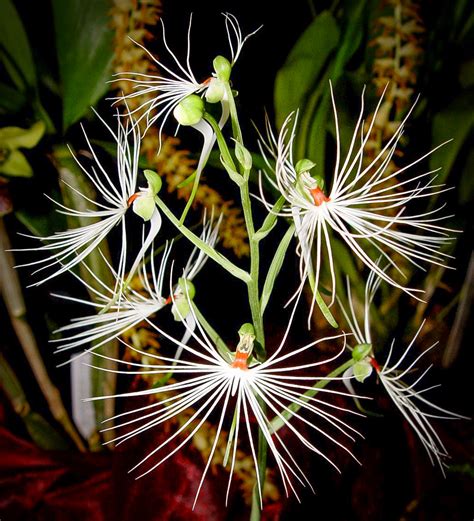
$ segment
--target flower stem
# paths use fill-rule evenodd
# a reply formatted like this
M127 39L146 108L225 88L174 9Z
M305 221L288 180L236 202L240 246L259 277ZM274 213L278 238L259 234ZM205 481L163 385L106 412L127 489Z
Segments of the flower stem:
M155 196L155 201L159 208L179 231L191 242L232 275L248 284L251 275L237 266L220 253L210 246L204 241L185 226L181 224L164 202L157 196Z
M250 248L250 279L247 284L249 303L257 341L265 357L265 337L263 323L263 317L259 290L260 256L259 242L262 238L255 233L249 187L250 170L245 169L239 164L239 170L242 175L243 183L239 183L241 200ZM268 444L261 428L258 432L257 470L259 477L253 488L250 521L259 521L261 517L261 497L263 500L263 492L266 472ZM243 146L243 140L234 98L230 86L226 84L226 89L229 100L229 105L234 139ZM266 411L266 404L259 399L259 405L262 411Z

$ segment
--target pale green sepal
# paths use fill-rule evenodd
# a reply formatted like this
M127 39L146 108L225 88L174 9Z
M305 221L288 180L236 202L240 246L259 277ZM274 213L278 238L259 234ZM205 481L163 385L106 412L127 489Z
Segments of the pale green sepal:
M173 110L173 115L180 125L187 126L192 126L197 124L203 117L205 110L204 102L201 97L193 94L183 99Z
M191 301L192 300L193 300L196 292L194 284L189 280L182 277L178 279L178 286L181 291L185 296L187 295Z
M295 166L295 170L297 174L298 175L299 175L304 172L308 172L317 164L310 160L305 158L298 161Z
M147 192L141 192L132 204L132 208L135 214L139 216L145 221L149 221L151 218L155 209L155 203L153 195L152 195Z
M250 323L244 323L240 328L238 332L240 337L241 337L245 335L250 335L255 337L255 333L254 326Z
M373 368L371 364L364 360L355 363L353 367L353 373L355 378L358 382L363 383L367 377L371 375Z
M162 185L162 180L160 176L155 172L152 170L146 169L148 170L144 170L144 175L147 180L148 184L148 188L152 191L154 195L158 194L161 189Z
M221 102L224 98L226 90L224 82L218 78L212 78L209 83L205 93L205 97L207 102L212 103L216 103Z
M173 304L171 309L172 315L173 313L174 320L178 322L184 320L190 312L190 308L188 300L184 295L181 294L174 298Z

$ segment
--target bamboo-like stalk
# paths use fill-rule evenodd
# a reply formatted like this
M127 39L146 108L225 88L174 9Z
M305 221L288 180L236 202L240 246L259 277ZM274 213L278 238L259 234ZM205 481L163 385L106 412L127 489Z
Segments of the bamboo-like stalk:
M66 205L81 212L94 209L91 203L77 193L85 194L90 200L95 200L95 194L91 185L80 170L67 147L57 147L54 152L53 160L58 171L61 182L62 195ZM94 363L104 368L104 371L99 371L88 368L92 384L93 396L102 395L114 396L116 386L116 375L113 371L117 369L117 363L105 358L97 357ZM113 276L106 264L102 255L110 261L110 255L107 242L105 240L100 246L100 253L98 248L89 254L86 260L89 269L101 280L110 287L114 286ZM102 422L114 415L115 405L114 399L94 401L97 428L100 429ZM97 354L104 354L111 358L118 358L118 340L112 340L96 350ZM72 228L91 224L91 219L84 219L68 216L68 227ZM97 287L97 283L88 270L80 264L81 276L90 286ZM109 442L115 437L114 430L108 430L103 433L104 440ZM97 441L97 435L93 435L90 441L91 449L98 448ZM94 301L96 296L90 291L90 298ZM109 447L113 445L109 443Z
M13 409L19 416L22 420L32 439L38 447L47 450L66 450L70 447L70 443L46 421L44 417L38 413L32 410L19 380L4 356L0 352L0 379L2 387Z
M50 379L40 354L34 334L26 318L26 308L17 272L13 269L14 261L13 256L10 251L11 245L3 219L0 217L0 286L4 301L6 305L12 325L40 388L45 397L53 417L58 421L80 451L86 451L86 447L71 421L62 401L60 393Z

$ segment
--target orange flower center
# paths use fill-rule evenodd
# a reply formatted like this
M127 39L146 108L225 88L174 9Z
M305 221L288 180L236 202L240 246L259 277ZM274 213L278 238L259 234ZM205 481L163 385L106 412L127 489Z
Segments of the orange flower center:
M309 189L311 195L316 206L320 206L325 202L329 202L330 198L326 196L322 190L318 187L317 187L313 189Z
M139 192L132 194L129 198L127 202L128 207L130 207L132 204L137 198L140 194Z
M370 359L370 363L372 366L376 371L378 374L381 370L380 365L378 363L375 359L376 358L371 357Z
M233 362L231 365L232 368L235 368L243 370L248 370L247 361L249 354L241 351L237 351Z

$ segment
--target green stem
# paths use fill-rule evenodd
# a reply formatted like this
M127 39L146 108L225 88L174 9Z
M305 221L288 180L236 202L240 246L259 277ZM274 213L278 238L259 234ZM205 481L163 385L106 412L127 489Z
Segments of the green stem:
M259 292L259 241L255 238L255 234L248 183L248 179L240 188L241 198L245 222L249 239L250 251L250 279L247 283L249 302L257 340L264 348L265 341L264 337L263 322L260 303Z
M217 122L213 116L206 112L204 115L204 119L209 123L214 131L216 136L216 140L218 144L219 150L223 159L224 159L225 164L232 168L235 173L237 169L233 158L228 147L223 134Z
M234 97L229 83L226 83L226 93L228 98L231 121L232 125L233 135L236 140L243 145L243 139L239 121Z
M328 383L334 378L342 374L356 362L351 358L328 374L323 380L319 380L313 387L300 396L299 400L300 400L306 403L319 392L320 389L325 388ZM270 423L272 429L275 432L285 425L288 420L303 406L300 404L294 402L289 405L287 409L281 413L282 417L276 416Z
M164 202L156 195L155 202L159 208L179 231L191 242L227 271L233 276L247 283L250 281L250 275L230 261L224 256L211 247L204 241L185 226L181 224Z
M240 164L240 169L244 183L239 183L242 206L249 240L250 252L250 279L247 283L249 302L253 323L255 330L256 338L265 356L265 339L262 312L259 291L259 263L260 259L259 242L262 237L256 236L249 190L249 182L250 170L244 170ZM266 472L267 456L267 442L261 429L258 430L257 469L259 476L260 491L257 481L253 487L251 513L250 517L251 521L259 521L261 517L261 496L263 499L263 492ZM229 84L226 88L228 96L234 139L243 145L243 140L234 99ZM258 399L259 405L264 414L266 410L266 406L261 399Z

